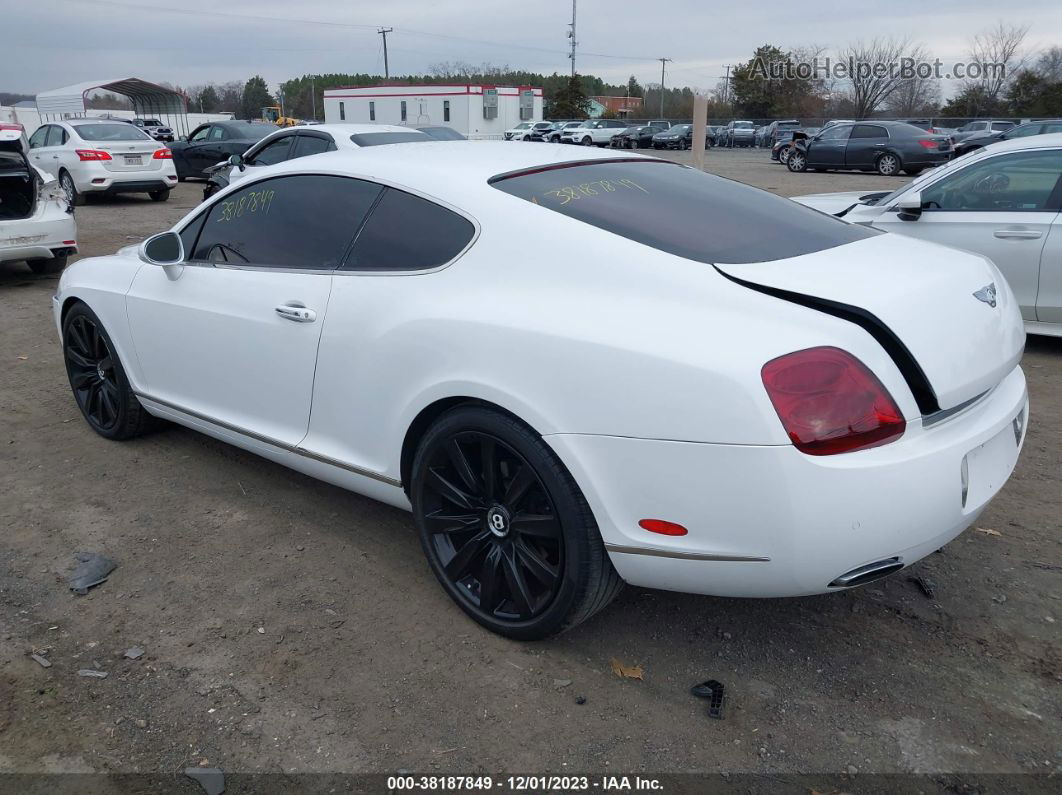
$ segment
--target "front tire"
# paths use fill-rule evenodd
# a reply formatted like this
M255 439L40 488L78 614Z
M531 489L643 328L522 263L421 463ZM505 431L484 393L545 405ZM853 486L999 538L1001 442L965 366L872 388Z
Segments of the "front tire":
M83 194L79 193L69 172L61 171L59 179L60 185L66 194L69 204L74 207L85 205L85 198Z
M539 640L579 624L609 604L623 584L609 559L592 514L575 481L539 435L515 418L491 408L465 404L445 414L428 430L418 447L412 467L411 498L416 525L430 568L451 598L474 620L494 632L518 640Z
M163 202L167 201L170 195L169 189L155 191L149 192L149 196L153 202Z
M124 440L140 435L158 426L160 422L145 410L133 392L111 340L98 317L84 303L77 303L67 312L62 325L62 343L68 378L77 404L89 426L101 436L114 440Z
M68 258L66 255L52 258L38 258L25 261L34 274L39 275L48 275L60 273L64 270L67 264Z
M786 163L787 168L792 172L797 173L806 171L807 167L807 162L806 155L799 150L791 151Z

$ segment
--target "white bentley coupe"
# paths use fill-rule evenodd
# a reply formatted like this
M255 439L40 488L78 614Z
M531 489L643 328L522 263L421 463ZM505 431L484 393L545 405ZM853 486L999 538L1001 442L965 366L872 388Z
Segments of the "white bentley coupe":
M858 586L910 565L964 531L1009 478L1023 442L1027 416L1026 382L1019 364L1025 337L1016 301L996 267L982 257L850 224L767 193L665 160L569 147L515 147L499 142L430 142L325 153L263 169L197 207L171 230L115 255L79 261L65 271L53 304L74 396L90 427L108 439L129 439L164 419L183 424L329 482L411 510L431 569L454 601L480 624L512 638L537 639L578 624L608 604L622 583L705 594L764 597L816 594Z

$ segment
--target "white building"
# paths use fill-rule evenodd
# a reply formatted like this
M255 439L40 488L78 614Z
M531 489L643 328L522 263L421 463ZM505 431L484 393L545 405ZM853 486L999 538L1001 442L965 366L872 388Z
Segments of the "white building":
M543 93L541 88L528 86L461 85L383 86L327 89L324 93L325 122L374 123L404 125L412 127L433 125L450 127L471 138L501 138L504 131L523 121L541 121L543 112Z

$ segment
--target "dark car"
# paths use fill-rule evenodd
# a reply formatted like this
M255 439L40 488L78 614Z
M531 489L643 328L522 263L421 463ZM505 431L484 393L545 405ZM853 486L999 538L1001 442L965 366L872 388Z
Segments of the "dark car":
M790 171L799 172L807 170L851 170L874 171L887 176L894 176L902 172L913 176L926 168L937 166L949 159L953 150L950 137L942 135L934 135L907 123L892 120L837 124L824 129L813 137L794 141L786 164Z
M1031 122L1006 130L973 136L959 142L955 147L955 156L957 157L984 147L993 143L1036 135L1054 133L1062 133L1062 119L1051 119Z
M799 120L792 119L788 120L781 120L775 121L768 125L765 134L765 140L764 145L773 148L783 134L801 128L802 124Z
M414 128L436 140L448 141L457 140L467 140L467 137L450 127L438 126L426 126Z
M688 123L675 125L654 135L652 139L652 147L658 149L688 149L692 147L693 125ZM711 148L716 143L710 128L706 127L705 138L705 148Z
M953 135L953 140L957 144L970 138L987 135L996 132L1004 132L1016 126L1016 122L1008 120L979 119L967 123L956 129Z
M784 129L777 132L775 142L772 146L771 156L771 160L785 164L792 149L793 142L796 140L805 140L809 137L804 131L796 129Z
M264 122L244 121L220 121L199 125L186 139L169 144L179 181L192 177L205 177L207 169L221 161L227 160L233 154L243 154L250 146L277 129L276 125Z
M630 126L611 138L610 145L617 148L629 148L633 149L646 148L652 145L654 136L663 131L662 127L651 125Z

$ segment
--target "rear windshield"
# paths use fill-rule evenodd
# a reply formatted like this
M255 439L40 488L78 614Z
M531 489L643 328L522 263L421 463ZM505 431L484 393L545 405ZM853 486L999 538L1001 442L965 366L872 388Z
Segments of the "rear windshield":
M495 188L580 221L671 254L706 263L754 263L789 258L828 249L879 234L758 189L674 163L656 160L641 159L578 163L545 170L495 176L490 182Z
M73 125L80 139L87 141L125 141L151 139L148 135L132 125L124 123L107 123L103 124L95 124Z
M360 147L407 142L422 142L431 140L430 136L420 132L409 131L411 132L379 132L355 134L350 136L350 140Z

